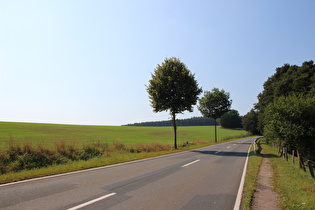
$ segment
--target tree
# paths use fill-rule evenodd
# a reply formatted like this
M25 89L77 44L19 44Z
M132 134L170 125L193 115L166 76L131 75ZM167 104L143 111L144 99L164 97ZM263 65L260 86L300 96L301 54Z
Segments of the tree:
M310 159L315 160L315 152L314 154L315 146L315 97L305 97L301 95L291 95L287 97L282 96L273 102L274 103L269 104L265 110L265 118L264 136L268 138L274 139L279 141L279 146L286 146L301 152L305 156Z
M255 106L255 109L258 110L258 129L263 133L264 125L264 112L266 108L269 104L274 102L277 98L282 96L286 97L293 94L302 94L309 97L314 97L315 93L315 87L314 83L315 79L315 66L313 60L309 61L306 61L300 66L286 64L281 67L277 68L275 74L268 78L268 80L263 84L264 89L263 92L258 95L258 102Z
M230 97L228 92L225 92L222 88L221 92L218 88L213 88L212 91L205 91L203 97L199 99L199 104L198 108L202 115L205 117L213 118L215 121L219 118L225 113L228 112L233 101L229 99ZM215 143L217 143L217 141L216 122L215 125Z
M236 110L231 110L222 115L221 120L220 118L220 123L222 127L227 128L233 129L238 128L242 128L242 120L240 116L238 111Z
M173 57L171 58L166 58L161 65L158 64L154 71L154 74L151 74L152 78L149 82L149 86L146 86L150 101L154 112L158 112L170 110L170 114L172 117L172 121L174 132L174 146L177 150L177 133L176 114L186 111L193 112L193 107L197 102L198 96L202 91L202 89L198 87L198 83L195 79L195 75L191 73L184 63L183 63L177 58Z
M244 116L242 124L244 129L249 132L255 135L258 134L260 134L259 130L257 129L258 123L258 112L253 109L251 109L250 112L249 112Z

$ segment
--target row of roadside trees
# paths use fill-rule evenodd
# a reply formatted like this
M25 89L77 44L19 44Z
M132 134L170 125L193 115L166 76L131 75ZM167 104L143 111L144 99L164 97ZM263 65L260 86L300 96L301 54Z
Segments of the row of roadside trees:
M273 141L280 147L286 147L297 152L308 159L315 160L315 66L313 61L305 62L300 66L285 64L284 66L277 68L275 74L268 78L268 79L263 86L264 88L263 92L258 95L258 102L251 111L244 116L243 123L244 128L254 134L261 134Z
M229 93L214 87L211 91L205 91L203 97L199 99L199 95L203 92L195 78L195 76L186 66L186 65L177 58L173 57L171 58L167 58L155 68L151 79L146 87L152 107L154 112L170 111L170 115L172 116L172 123L174 131L174 146L177 150L177 132L176 114L186 111L193 112L193 106L199 101L198 109L202 114L205 117L213 118L215 120L221 117L225 113L229 111L231 106L232 101L230 98ZM217 137L215 133L215 142L217 142Z

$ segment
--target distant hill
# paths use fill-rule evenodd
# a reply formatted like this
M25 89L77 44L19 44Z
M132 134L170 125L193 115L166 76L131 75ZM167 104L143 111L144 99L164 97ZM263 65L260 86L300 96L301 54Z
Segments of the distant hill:
M202 117L192 117L194 118L184 119L179 119L177 120L178 126L207 126L214 125L214 119L210 118ZM172 121L170 120L166 120L164 121L143 122L124 125L123 126L163 126L172 126ZM218 121L217 124L218 126Z

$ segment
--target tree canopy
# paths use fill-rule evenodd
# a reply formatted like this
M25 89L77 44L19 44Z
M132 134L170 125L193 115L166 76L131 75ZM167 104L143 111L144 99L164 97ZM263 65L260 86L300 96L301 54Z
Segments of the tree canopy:
M220 123L222 127L231 129L242 128L242 118L240 116L238 111L236 110L231 110L222 115L221 120L220 118Z
M306 98L301 95L297 96L295 95L291 95L287 97L282 96L277 99L272 103L268 105L265 111L264 136L268 138L274 139L279 141L279 144L284 146L298 150L308 158L315 160L315 97L310 97Z
M306 97L315 97L315 66L313 61L306 61L300 66L286 64L281 67L277 68L275 74L268 78L268 80L264 83L263 88L263 92L258 95L258 102L255 106L259 114L258 119L258 129L263 133L264 123L264 112L268 105L274 102L277 98L282 96L286 97L293 94L302 94Z
M257 129L258 121L258 112L253 109L251 109L243 118L242 124L244 129L254 135L259 134L260 134L259 130Z
M315 91L315 66L313 60L302 63L302 66L292 65L286 64L281 67L277 68L275 73L264 83L262 92L258 96L258 102L252 110L248 114L244 116L243 124L245 129L253 133L256 129L265 136L273 141L278 142L279 146L285 146L299 151L309 158L315 159L314 151L315 149L315 130L314 125L315 113L314 109Z
M153 74L151 74L152 78L149 82L147 89L149 96L150 101L153 108L154 112L158 112L170 110L170 113L172 117L172 122L174 130L174 145L175 149L177 148L176 137L176 114L181 113L185 111L193 112L193 107L197 102L198 96L202 91L195 79L195 75L191 73L184 63L183 63L177 58L174 57L170 58L166 58L162 64L158 64L155 69Z
M199 104L198 108L201 113L204 117L207 117L215 119L215 120L221 117L224 113L228 112L233 101L229 99L230 97L229 93L224 91L222 88L221 92L218 88L213 88L212 91L205 91L203 97L199 99ZM215 142L217 142L216 127L216 123L215 126Z

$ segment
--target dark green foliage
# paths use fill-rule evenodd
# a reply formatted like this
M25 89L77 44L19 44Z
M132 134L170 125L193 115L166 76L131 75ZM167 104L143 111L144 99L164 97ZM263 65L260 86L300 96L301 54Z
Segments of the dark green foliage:
M216 119L220 118L224 113L228 112L233 101L229 99L230 97L228 92L225 92L222 88L221 92L218 88L213 88L212 91L205 91L203 97L199 99L199 104L198 108L202 115L205 117Z
M185 119L181 119L177 120L178 126L205 126L214 125L215 120L211 118L201 117L191 117L193 118ZM168 121L162 121L146 122L130 124L126 125L127 126L172 126L172 121L170 120L166 120Z
M243 118L242 124L244 129L254 135L256 135L260 134L260 133L257 127L258 125L258 114L254 109L250 109L252 110L246 114Z
M165 59L163 63L155 68L154 73L151 80L149 80L149 84L147 87L151 104L155 112L158 112L170 110L171 113L181 113L184 111L193 111L192 106L196 104L198 96L202 91L198 86L198 84L194 76L186 66L178 58L174 58Z
M279 146L284 146L300 151L301 155L314 160L315 156L314 153L315 145L314 141L315 125L314 121L315 119L314 103L315 97L315 66L313 61L308 61L299 66L286 64L281 67L276 69L276 73L270 77L268 79L264 84L264 91L258 95L258 102L255 106L258 114L258 130L264 133L264 136L268 137L272 140L278 141ZM252 129L248 126L250 119L256 119L255 113L251 111L250 115L244 117L244 129Z
M199 104L198 108L201 113L204 117L212 118L216 121L219 118L225 113L228 112L233 101L229 99L230 97L228 92L225 92L222 88L221 92L218 88L213 88L212 91L205 91L203 97L199 99ZM216 123L215 126L215 142L217 142L216 129Z
M285 65L276 69L276 73L267 79L263 86L264 88L263 92L258 95L258 102L255 106L259 113L258 120L258 128L262 133L263 129L265 120L264 119L264 112L267 106L280 96L288 96L294 94L302 94L308 97L314 97L315 89L314 80L315 82L315 66L313 61L304 62L301 67L294 65L285 64Z
M297 96L294 95L286 97L283 96L278 98L275 102L268 105L265 111L265 118L264 136L268 138L275 139L279 140L279 144L283 146L288 147L292 149L298 150L306 157L310 159L315 160L315 97L307 98L301 96Z
M198 83L195 79L195 77L185 65L177 58L172 57L168 59L166 58L163 63L155 68L154 73L151 80L149 80L149 84L147 87L147 91L149 95L150 101L153 108L154 112L158 112L170 110L170 113L172 117L172 122L174 129L174 147L177 148L176 137L176 120L175 118L176 114L181 113L185 111L193 112L193 107L197 102L198 96L202 91L202 89L198 87Z
M227 128L235 129L238 128L242 128L242 120L237 110L231 110L222 115L220 122L222 127Z

